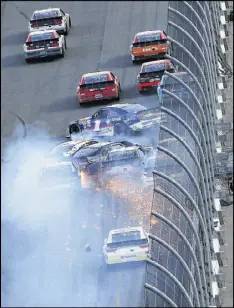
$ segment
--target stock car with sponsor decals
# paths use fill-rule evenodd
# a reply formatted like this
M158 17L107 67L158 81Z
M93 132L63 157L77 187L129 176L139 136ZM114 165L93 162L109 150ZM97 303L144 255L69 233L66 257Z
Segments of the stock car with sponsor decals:
M140 60L155 59L159 59L164 58L166 54L170 55L171 51L171 44L167 39L167 34L162 30L153 30L155 31L150 31L140 32L136 34L135 35L131 44L130 47L132 62L135 63Z
M116 175L127 173L130 176L138 178L144 171L144 157L153 150L152 147L147 146L143 146L127 141L112 142L101 142L92 144L85 146L79 150L73 155L72 160L73 165L76 169L81 178L81 188L91 188L94 186L103 186L104 182Z
M106 264L112 264L146 260L149 252L149 242L148 235L144 231L142 227L130 227L128 228L124 228L112 230L110 231L108 237L104 241L103 252Z
M72 138L81 134L85 134L93 136L101 136L103 137L108 136L125 135L131 133L137 132L141 132L147 129L153 128L157 125L164 120L164 113L162 113L158 107L148 109L140 104L117 104L109 106L98 109L91 117L89 117L78 120L73 121L68 124L68 131L69 135L67 137Z
M71 18L69 14L64 12L62 9L58 8L49 8L47 9L34 11L30 20L28 24L28 28L29 32L39 31L50 30L55 30L59 33L66 35L69 31L71 27Z
M165 71L167 71L174 74L175 68L171 61L166 59L164 60L158 60L145 63L142 64L141 69L137 77L139 94L140 93L142 93L157 86L159 83Z
M45 31L40 31L29 33L27 38L23 46L25 58L25 60L27 63L34 59L36 59L48 57L64 57L66 48L66 41L64 35L60 35L54 30L47 30Z
M53 191L74 190L80 187L80 179L76 171L71 162L65 162L47 161L41 170L40 177L40 186L43 190L48 191Z
M82 104L89 102L104 100L110 100L115 99L119 101L121 88L119 78L109 71L98 71L91 73L87 73L82 76L77 88L77 94L79 103Z

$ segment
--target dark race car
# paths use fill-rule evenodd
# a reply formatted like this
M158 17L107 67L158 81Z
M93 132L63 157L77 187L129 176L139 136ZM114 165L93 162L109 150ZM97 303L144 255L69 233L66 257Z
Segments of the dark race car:
M109 71L103 71L101 72L97 72L84 74L81 79L77 88L77 93L79 104L83 104L89 102L104 100L110 100L114 99L119 100L120 96L120 92L121 90L119 78Z
M152 151L152 147L143 146L126 141L120 142L101 142L83 147L83 148L76 152L72 158L72 165L76 168L81 179L81 187L86 188L93 186L102 186L106 180L112 178L117 175L122 174L129 177L129 176L139 178L144 172L144 159L149 152Z
M142 64L141 69L137 77L138 83L138 89L140 93L143 93L143 91L146 91L157 86L159 83L163 75L165 70L171 73L174 73L175 69L175 68L171 61L169 60L156 60L158 61L153 61L145 63Z
M116 104L111 106L101 108L95 112L92 116L78 120L73 121L68 124L68 129L69 137L73 137L78 136L82 133L83 134L89 134L93 136L109 136L124 135L129 133L140 132L146 129L154 128L157 125L164 119L164 115L159 108L152 108L148 109L143 106L139 104Z

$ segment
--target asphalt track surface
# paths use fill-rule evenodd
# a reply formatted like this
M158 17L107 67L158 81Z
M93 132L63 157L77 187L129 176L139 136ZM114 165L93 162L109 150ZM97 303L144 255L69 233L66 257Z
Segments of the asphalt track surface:
M105 196L100 192L90 193L62 194L55 197L38 195L37 189L29 178L36 163L30 151L22 152L11 167L4 167L7 172L3 188L5 192L3 200L2 219L2 244L3 250L2 259L4 283L3 289L2 306L103 306L136 307L142 305L144 273L144 265L140 264L114 267L110 270L105 267L102 256L102 244L110 229L118 228L137 223L130 220L120 205L120 214L115 218L117 201L110 196ZM167 13L168 1L140 2L129 1L119 2L84 1L76 2L56 2L56 6L69 13L72 21L72 27L67 39L67 51L64 59L56 59L52 61L42 61L29 65L25 63L22 46L27 36L27 22L34 10L54 6L54 2L28 2L8 2L2 6L2 52L1 56L2 74L2 110L12 110L24 120L28 127L37 123L47 130L49 138L65 138L67 122L76 118L91 115L100 105L80 107L76 97L77 82L83 73L106 69L113 71L120 78L122 90L120 103L140 103L150 107L158 105L157 98L154 94L141 96L137 90L136 77L141 66L132 64L128 48L135 32L152 29L165 29L167 24ZM24 181L16 182L13 191L17 191L17 199L9 189L16 171L24 177ZM35 156L40 145L36 143L38 134L32 131L28 143L24 146L28 149L33 138ZM31 161L22 165L28 167L29 173L18 168L17 163L23 158ZM12 127L12 121L7 121L7 111L2 136ZM92 252L86 252L84 248L86 244L91 244ZM39 144L48 145L40 140Z

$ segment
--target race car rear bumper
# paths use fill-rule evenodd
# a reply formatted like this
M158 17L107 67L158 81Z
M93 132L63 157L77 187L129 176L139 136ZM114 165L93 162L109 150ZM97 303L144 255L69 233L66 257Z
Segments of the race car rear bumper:
M52 48L54 49L49 49L37 51L32 50L34 51L25 52L25 59L35 59L48 57L52 57L61 55L61 49L59 48Z
M147 254L143 255L143 254L139 256L135 257L137 258L124 259L120 257L122 256L117 257L113 257L105 258L106 264L110 265L112 264L127 263L132 262L136 262L145 261L147 258Z
M81 96L78 96L79 100L78 98L80 104L90 102L101 101L108 100L117 99L117 98L116 94L112 95L103 95L103 96L99 98L95 98L95 96L88 96L90 97L84 96L81 98Z
M166 53L167 52L164 52L155 54L147 55L133 55L135 54L131 55L134 57L134 61L140 61L150 59L163 59L165 57Z
M160 81L159 79L158 81L150 82L138 83L138 90L141 91L148 90L146 89L152 88L158 86L158 85Z

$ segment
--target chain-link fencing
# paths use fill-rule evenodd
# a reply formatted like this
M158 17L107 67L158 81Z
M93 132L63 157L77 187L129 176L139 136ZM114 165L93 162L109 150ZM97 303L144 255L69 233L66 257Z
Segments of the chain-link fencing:
M166 57L172 61L176 68L177 74L165 73L164 82L161 86L162 95L160 101L163 115L160 128L154 174L154 194L152 206L150 235L150 255L146 265L145 298L145 307L198 307L221 306L220 297L220 290L223 286L220 277L220 268L223 264L220 247L224 242L221 231L223 219L219 200L216 195L214 178L216 170L216 156L218 149L216 124L222 115L219 98L220 94L220 86L222 82L220 64L228 75L231 70L223 56L219 41L219 35L221 8L219 2L197 1L169 1L167 38L171 44L170 52Z

